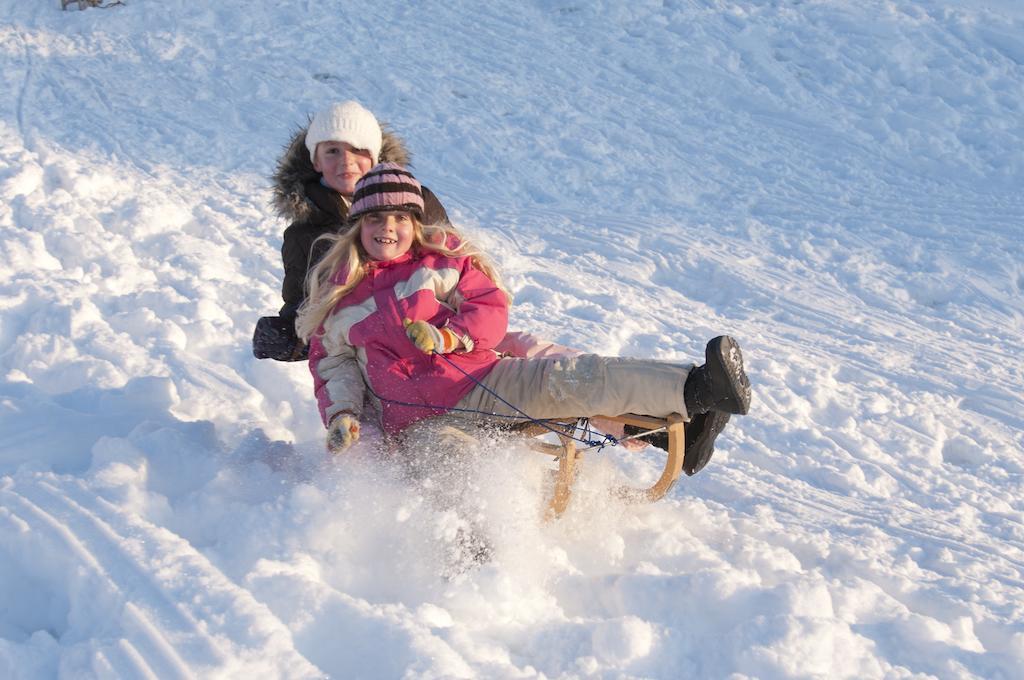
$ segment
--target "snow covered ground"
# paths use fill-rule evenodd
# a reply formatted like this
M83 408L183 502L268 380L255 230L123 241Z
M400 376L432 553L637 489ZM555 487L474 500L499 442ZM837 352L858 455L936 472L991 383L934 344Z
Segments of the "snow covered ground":
M774 0L349 2L129 0L111 9L61 12L58 0L0 0L0 423L0 678L1021 678L1024 659L1024 8L1017 0ZM430 487L407 484L370 454L370 441L346 459L326 459L306 366L253 360L248 345L255 319L278 308L280 223L269 211L268 175L292 131L315 109L348 97L361 100L407 141L417 174L495 256L516 296L513 326L589 351L690 361L720 332L740 339L756 393L751 415L732 420L709 467L653 506L624 507L604 493L614 483L652 481L661 469L657 454L607 450L588 459L570 512L552 525L537 520L547 464L514 441L490 442L455 483L465 499L453 509L432 505ZM448 579L445 552L465 520L483 525L497 548L492 563Z

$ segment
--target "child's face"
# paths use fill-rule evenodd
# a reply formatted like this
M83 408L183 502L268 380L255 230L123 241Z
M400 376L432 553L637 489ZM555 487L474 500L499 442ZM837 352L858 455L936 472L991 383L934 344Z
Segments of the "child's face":
M369 151L356 148L347 143L332 141L318 143L316 149L314 167L316 171L321 173L325 184L346 197L351 197L354 192L356 183L373 166L373 159Z
M360 221L360 236L362 245L371 259L379 261L385 261L392 260L405 254L412 247L414 232L414 224L412 214L402 211L385 211L367 214Z

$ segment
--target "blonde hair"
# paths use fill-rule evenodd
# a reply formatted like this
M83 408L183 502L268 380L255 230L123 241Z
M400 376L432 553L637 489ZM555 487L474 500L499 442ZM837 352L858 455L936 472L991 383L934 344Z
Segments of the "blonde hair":
M307 342L318 330L340 301L357 287L365 276L367 264L371 261L361 242L361 227L366 215L362 215L347 231L339 235L327 234L318 238L316 242L325 241L331 244L327 252L307 275L308 296L299 309L296 324L298 335ZM448 223L424 225L413 215L413 243L410 249L434 251L446 256L469 257L473 266L491 279L511 302L511 297L503 285L496 269L488 257Z

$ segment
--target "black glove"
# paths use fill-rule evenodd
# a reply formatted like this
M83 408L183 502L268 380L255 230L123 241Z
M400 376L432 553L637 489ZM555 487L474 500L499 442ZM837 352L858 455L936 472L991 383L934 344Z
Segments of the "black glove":
M271 317L261 317L256 324L252 342L253 355L259 359L270 358L279 361L300 361L308 358L308 347L298 336L295 329L293 319L277 316Z

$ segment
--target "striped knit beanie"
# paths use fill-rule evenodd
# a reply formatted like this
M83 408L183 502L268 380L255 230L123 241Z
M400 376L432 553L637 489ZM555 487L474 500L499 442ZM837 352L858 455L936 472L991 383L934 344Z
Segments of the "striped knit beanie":
M386 162L372 167L356 184L348 217L353 220L367 213L391 210L403 210L411 212L422 222L424 210L423 192L421 185L411 173L398 163Z

